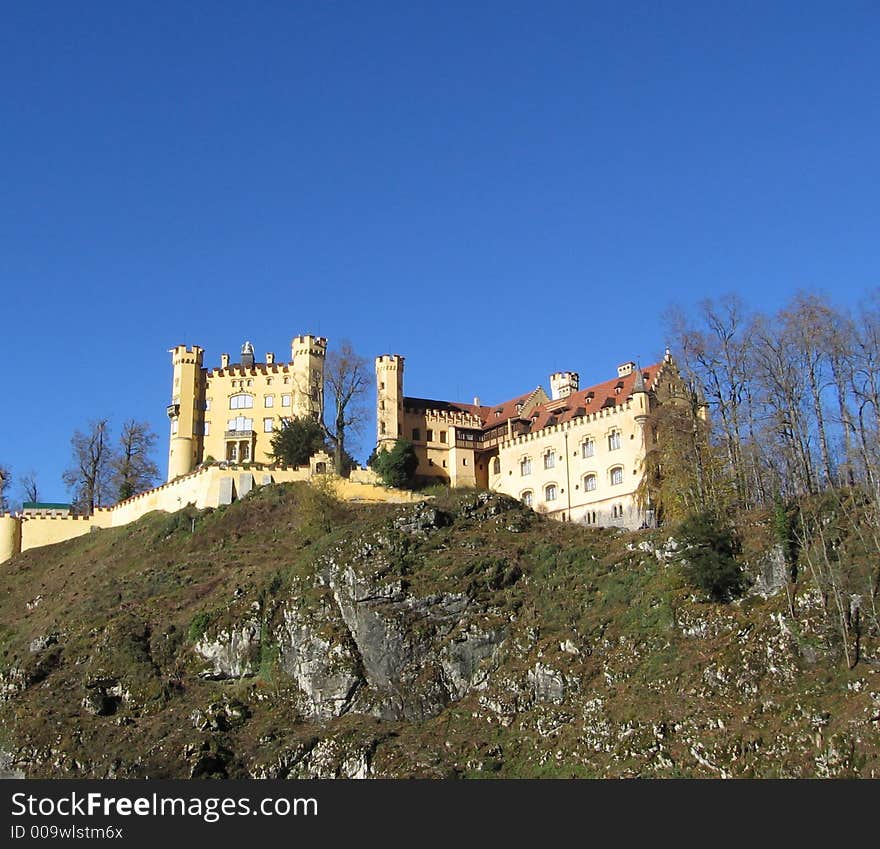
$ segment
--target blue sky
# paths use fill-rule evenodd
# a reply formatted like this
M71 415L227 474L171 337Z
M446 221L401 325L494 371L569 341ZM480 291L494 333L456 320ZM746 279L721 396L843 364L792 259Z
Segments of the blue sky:
M848 304L880 283L880 50L880 7L875 3L385 3L63 3L5 3L0 28L0 90L2 94L0 252L7 415L0 417L0 461L18 474L36 470L44 500L63 500L70 434L96 416L148 419L160 435L159 466L166 471L171 345L200 343L211 366L250 338L258 351L286 356L291 336L306 331L350 340L367 359L389 351L407 356L407 394L493 403L532 388L557 369L578 369L585 384L607 378L624 359L653 360L666 344L660 315L672 301L690 306L707 295L736 291L757 308L775 310L800 288L818 289ZM375 430L372 419L357 453L365 459Z

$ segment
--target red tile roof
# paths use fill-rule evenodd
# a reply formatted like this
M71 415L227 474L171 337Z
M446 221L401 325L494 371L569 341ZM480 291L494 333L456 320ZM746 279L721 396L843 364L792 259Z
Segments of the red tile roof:
M616 377L599 384L579 390L565 399L552 400L536 406L531 412L529 419L531 423L529 430L533 432L554 424L563 423L572 419L600 409L624 404L631 395L637 374L636 370L622 378ZM522 417L517 409L517 405L525 405L532 396L542 388L536 389L498 405L486 406L410 397L403 398L405 408L420 410L431 410L466 413L480 418L484 430L506 423L510 419L518 419ZM659 363L642 368L646 389L651 390L663 364Z

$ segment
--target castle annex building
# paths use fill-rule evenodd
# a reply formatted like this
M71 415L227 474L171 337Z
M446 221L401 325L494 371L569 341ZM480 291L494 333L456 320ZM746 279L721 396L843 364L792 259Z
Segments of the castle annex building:
M231 363L229 354L221 354L220 367L206 368L203 364L203 348L179 345L171 350L173 370L172 398L167 410L170 421L168 481L189 473L208 459L236 463L271 463L271 436L284 418L319 417L323 415L323 383L327 341L324 337L302 335L292 338L290 362L277 362L274 353L266 353L265 362L256 362L253 345L247 341L242 347L239 362Z
M645 455L657 438L649 417L664 398L678 394L681 378L668 350L662 362L641 369L632 361L618 367L616 377L582 390L577 372L563 372L550 375L550 396L540 387L496 406L460 403L405 396L403 391L404 357L386 354L376 359L377 399L377 449L389 448L399 436L413 442L419 462L417 475L455 486L476 486L508 494L538 511L561 520L634 529L653 524L653 510L636 497L643 477Z

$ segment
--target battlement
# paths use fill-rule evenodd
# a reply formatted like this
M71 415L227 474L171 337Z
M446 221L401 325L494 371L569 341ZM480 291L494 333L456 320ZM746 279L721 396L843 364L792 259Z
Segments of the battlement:
M167 351L172 354L172 361L173 365L182 364L196 365L201 367L203 359L204 349L198 346L194 345L190 348L185 345L181 344Z
M403 364L405 359L403 356L396 354L384 354L376 357L376 363L377 369L381 365L387 368L395 368Z
M292 339L291 346L291 360L296 360L297 356L308 355L323 358L326 356L327 343L327 338L306 334L296 336Z

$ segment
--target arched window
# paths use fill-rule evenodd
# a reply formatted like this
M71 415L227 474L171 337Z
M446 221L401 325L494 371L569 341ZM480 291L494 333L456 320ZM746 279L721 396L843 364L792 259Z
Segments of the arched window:
M521 496L521 500L524 505L528 507L532 507L533 503L533 495L532 491L528 490L523 492Z
M597 488L597 478L596 474L587 474L584 479L584 491L595 491Z
M594 441L591 437L587 437L581 445L581 452L582 458L592 457L595 452L595 445Z
M253 407L253 396L248 394L238 394L230 397L229 406L230 409L247 409Z
M501 473L501 469L500 458L496 457L493 460L492 468L492 472L494 475L498 475Z
M623 467L616 467L610 470L610 483L613 485L618 485L623 483Z
M550 484L545 487L544 493L546 501L555 501L557 497L557 486L554 484Z

